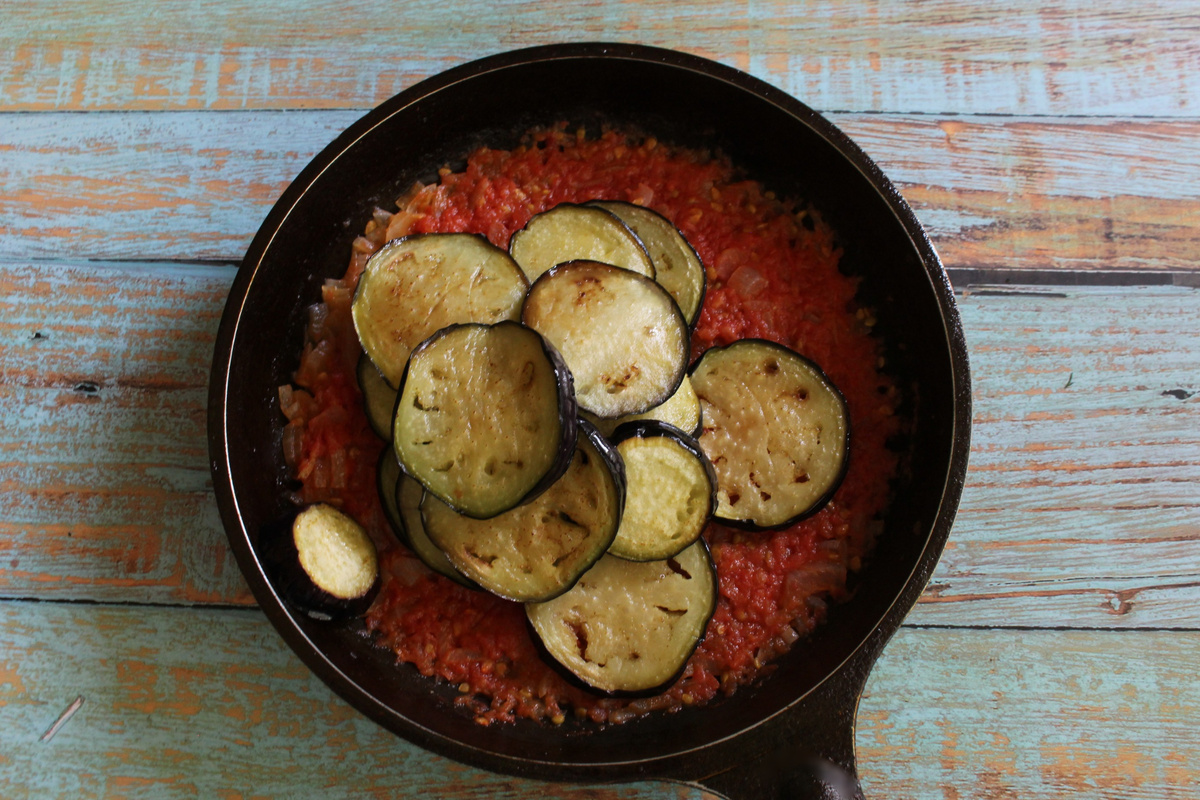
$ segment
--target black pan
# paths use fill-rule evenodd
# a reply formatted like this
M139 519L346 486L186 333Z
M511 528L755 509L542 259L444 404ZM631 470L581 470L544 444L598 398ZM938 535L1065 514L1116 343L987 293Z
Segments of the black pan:
M739 71L679 52L629 45L582 44L532 48L472 62L420 83L367 114L314 159L283 194L253 241L231 290L217 339L209 400L210 455L216 496L232 548L259 604L287 642L318 676L365 715L422 747L476 766L515 775L586 782L657 778L694 782L734 798L800 797L801 765L816 757L854 771L853 730L856 707L870 667L922 590L943 548L959 499L969 449L970 397L967 355L952 293L939 259L910 209L874 163L831 123L789 96ZM324 624L295 613L281 602L264 575L256 547L260 529L288 509L277 386L288 381L298 359L306 306L318 299L321 281L344 272L350 243L376 205L387 207L413 180L433 180L438 166L458 164L478 144L508 148L526 128L563 119L595 129L605 122L641 127L675 144L716 147L780 195L811 200L840 234L846 271L863 277L861 297L878 309L879 328L889 344L888 362L905 388L915 426L904 446L909 456L874 557L864 567L853 600L834 609L826 623L779 662L778 669L757 685L711 705L604 728L516 724L481 727L451 705L454 687L440 687L366 642L359 624Z

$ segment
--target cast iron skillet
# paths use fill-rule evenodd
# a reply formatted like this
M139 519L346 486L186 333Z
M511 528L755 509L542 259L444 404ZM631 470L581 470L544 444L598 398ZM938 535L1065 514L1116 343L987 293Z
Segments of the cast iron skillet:
M970 397L967 355L951 291L940 261L910 209L874 163L830 123L783 92L734 69L678 52L628 45L582 44L532 48L471 62L413 86L366 115L317 156L284 193L258 232L234 281L217 337L209 398L210 455L216 496L232 548L256 598L278 631L310 668L347 701L383 726L421 746L479 767L524 776L585 782L658 778L697 783L734 798L800 797L808 759L854 769L853 728L856 706L870 667L923 588L945 543L960 495L969 444ZM782 659L769 677L723 701L606 728L517 724L481 727L451 705L453 687L439 687L365 641L359 624L337 625L312 620L286 607L267 582L256 549L259 530L288 509L277 391L296 367L307 305L318 299L321 281L344 272L350 244L376 205L386 207L415 180L433 181L438 166L457 166L475 146L511 147L528 127L564 120L596 130L605 123L642 127L664 141L719 149L781 196L802 196L818 207L842 238L845 271L862 277L862 299L875 306L890 365L904 389L914 430L900 445L908 458L874 556L863 568L853 600L833 609L826 624Z

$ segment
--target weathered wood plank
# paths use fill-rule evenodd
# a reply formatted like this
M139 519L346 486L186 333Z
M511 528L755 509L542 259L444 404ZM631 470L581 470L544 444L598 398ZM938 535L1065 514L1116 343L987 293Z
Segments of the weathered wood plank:
M1200 380L1200 291L1150 288L1033 295L967 296L960 301L972 357L975 410L971 463L960 518L930 588L912 622L1016 626L1033 617L1046 625L1123 626L1138 617L1156 627L1194 627L1188 619L1200 598Z
M977 798L1035 800L1064 797L1160 800L1189 800L1200 793L1196 726L1200 719L1200 692L1193 677L1200 650L1200 636L1173 632L1079 632L919 631L905 628L888 647L869 680L857 719L857 750L866 796L897 800Z
M1142 289L1066 289L1053 295L970 294L960 300L973 361L976 406L972 463L957 525L932 585L910 620L919 624L1200 629L1200 389L1194 366L1200 362L1200 291L1167 287ZM217 321L232 270L159 265L147 268L17 262L0 269L0 415L9 421L0 434L0 595L165 602L251 602L229 554L211 497L205 443L204 390Z
M244 796L267 791L276 796L301 796L324 791L368 797L424 797L701 798L698 791L652 783L604 788L528 782L456 765L397 739L357 714L309 674L256 611L116 607L0 602L0 701L7 722L0 731L0 790L6 796ZM857 749L868 797L927 798L926 787L943 786L941 797L1015 797L1192 798L1198 785L1200 690L1193 678L1200 640L1196 633L1108 632L931 631L904 629L889 646L870 679L858 713ZM81 695L85 703L48 743L38 741L66 706Z
M252 603L251 597L226 544L213 498L207 458L206 419L207 383L216 328L234 270L227 268L176 266L134 268L110 265L23 264L0 269L0 400L5 422L0 450L0 592L7 596L88 597L161 603L180 602Z
M835 114L831 118L880 163L910 201L949 266L961 268L1200 270L1200 122L1105 119L1063 120L988 118L974 119ZM305 113L6 115L0 128L0 257L84 259L240 259L273 202L313 155L360 115L352 110Z
M1194 116L1200 108L1200 18L1190 0L1124 7L1068 0L965 5L944 1L917 4L877 0L850 7L828 0L801 4L739 0L681 4L663 1L564 3L551 16L534 3L473 1L464 3L412 2L384 8L369 2L342 4L335 13L322 6L284 1L223 3L198 15L190 2L159 3L150 14L140 2L81 2L68 7L45 1L10 6L0 37L0 108L7 110L332 108L371 106L424 77L474 57L532 45L566 41L629 41L687 50L747 70L822 109L936 113L1116 114Z
M262 616L254 611L113 607L11 602L0 603L0 706L6 723L0 727L0 795L7 797L282 797L323 796L442 798L551 798L605 800L627 797L663 800L704 795L665 784L642 783L615 788L546 784L494 775L437 757L389 734L336 697L295 657ZM67 705L81 695L84 705L48 742L39 741Z

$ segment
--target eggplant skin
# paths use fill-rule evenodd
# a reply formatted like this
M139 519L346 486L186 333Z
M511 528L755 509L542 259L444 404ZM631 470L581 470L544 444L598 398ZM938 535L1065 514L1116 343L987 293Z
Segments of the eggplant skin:
M260 559L274 589L287 603L316 620L341 620L361 616L371 606L381 587L377 553L374 543L361 525L340 511L326 504L318 503L301 507L263 528L260 538ZM327 529L317 533L318 537L330 536L350 554L349 562L355 562L354 590L347 594L335 593L319 585L309 569L319 572L323 566L313 567L313 555L320 561L320 555L310 550L302 556L301 549L312 525ZM365 576L371 578L369 583L361 579Z

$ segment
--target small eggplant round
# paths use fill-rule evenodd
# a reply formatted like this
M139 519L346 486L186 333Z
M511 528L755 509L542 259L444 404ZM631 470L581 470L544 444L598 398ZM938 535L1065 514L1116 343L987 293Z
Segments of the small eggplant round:
M377 595L381 585L376 547L366 530L348 515L328 504L319 503L302 507L262 531L262 560L276 591L289 603L313 618L324 620L346 619L364 614Z
M695 439L670 424L655 420L639 420L618 425L611 438L626 466L626 508L617 536L608 551L612 555L634 561L649 561L665 559L676 555L699 538L717 507L717 475L711 463Z

